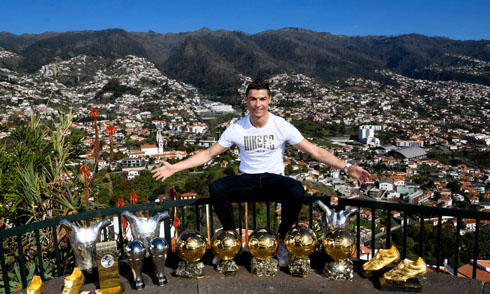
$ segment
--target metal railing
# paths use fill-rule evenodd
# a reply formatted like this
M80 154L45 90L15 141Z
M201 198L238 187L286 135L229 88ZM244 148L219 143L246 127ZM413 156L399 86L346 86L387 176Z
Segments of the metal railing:
M103 239L116 239L121 252L121 258L124 258L123 233L121 217L121 213L126 210L133 212L147 210L149 215L162 211L167 211L172 208L180 209L183 216L185 207L195 207L195 224L188 224L184 216L181 220L181 226L184 230L192 225L194 229L201 230L200 210L203 206L208 205L212 216L212 206L209 197L200 199L169 201L164 201L159 205L154 203L103 209L65 216L16 227L6 230L0 231L0 264L4 283L3 287L6 294L11 293L4 244L4 240L14 240L11 244L16 244L17 248L8 248L13 255L10 260L14 259L20 273L20 286L23 288L27 287L27 278L26 259L24 249L24 235L34 233L36 251L36 272L45 281L46 262L43 257L43 249L41 245L40 232L51 235L54 246L52 254L54 261L53 269L55 269L57 278L64 275L59 245L60 241L57 231L61 219L66 219L72 222L86 220L92 220L110 217L118 217L118 234L109 238L107 227L103 232ZM476 223L473 256L473 272L472 277L476 278L476 273L478 254L478 241L481 221L490 221L490 213L478 211L428 207L382 201L338 198L337 209L342 209L348 206L353 206L358 208L356 219L357 258L360 259L361 227L361 209L371 209L371 250L373 256L376 248L376 211L383 210L386 216L385 224L386 228L385 241L387 248L391 246L391 231L392 211L397 211L403 214L403 220L401 225L403 229L402 258L407 257L408 219L417 216L420 224L420 231L421 241L419 245L418 255L424 258L424 223L426 218L433 217L438 218L437 227L438 236L437 245L437 256L436 267L438 272L441 264L441 233L443 216L455 217L456 221L456 247L454 251L454 267L457 271L459 260L461 222L465 219L475 219ZM303 209L307 209L307 221L311 226L313 222L313 203L317 200L322 200L325 204L330 205L330 197L305 197ZM167 242L171 245L171 221L164 221L164 234ZM252 229L257 228L257 217L256 202L251 202ZM243 229L243 203L238 203L238 228ZM266 219L267 227L271 229L271 203L266 203ZM214 218L210 217L210 232L214 231Z

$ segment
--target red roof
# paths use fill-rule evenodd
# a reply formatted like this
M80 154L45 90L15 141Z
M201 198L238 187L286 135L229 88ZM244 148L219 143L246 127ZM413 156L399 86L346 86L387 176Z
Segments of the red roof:
M462 276L470 278L472 278L473 269L473 265L469 264L466 264L458 269L458 276ZM476 272L476 279L480 280L485 283L490 281L490 272L488 272L477 267Z

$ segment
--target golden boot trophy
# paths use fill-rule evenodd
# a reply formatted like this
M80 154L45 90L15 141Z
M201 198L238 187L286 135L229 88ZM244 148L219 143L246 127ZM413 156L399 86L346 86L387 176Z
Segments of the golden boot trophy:
M199 232L194 230L189 230L183 232L179 237L176 243L177 251L178 255L183 261L179 262L178 266L175 273L178 277L185 278L200 278L204 276L204 264L200 260L205 253L207 245L205 237Z
M238 271L238 267L233 259L237 255L240 250L241 246L241 242L236 231L232 230L221 230L213 236L212 243L212 248L215 254L220 260L216 268L220 272L227 276L231 276L235 275Z
M381 269L387 266L400 260L400 253L397 248L393 245L390 249L379 249L378 251L371 260L363 264L363 270L368 272L372 271L376 271Z
M67 276L65 279L62 294L79 294L80 290L83 285L85 281L85 277L80 269L81 268L75 267L71 275Z
M309 227L302 225L297 225L292 227L286 235L284 242L289 255L289 270L291 275L298 277L306 277L311 272L311 265L309 257L315 249L318 243L316 235Z
M44 294L44 285L42 281L40 276L36 275L34 275L32 280L30 284L28 285L26 294Z
M422 291L422 286L420 282L416 277L423 277L427 271L427 266L424 260L419 257L415 262L409 259L405 259L399 262L397 266L388 272L384 273L383 277L379 277L379 285L381 290L394 291L403 291L418 292Z
M271 257L276 253L279 243L276 235L269 230L264 228L259 228L254 231L249 237L247 244L250 251L253 257L251 263L251 267L250 269L251 273L257 276L274 276L278 269L278 261Z

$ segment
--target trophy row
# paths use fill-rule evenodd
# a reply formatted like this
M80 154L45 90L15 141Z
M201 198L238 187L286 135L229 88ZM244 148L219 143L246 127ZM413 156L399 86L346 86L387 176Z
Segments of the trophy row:
M112 222L105 218L86 229L78 227L67 220L62 220L59 224L68 231L70 243L74 252L76 267L72 275L66 277L63 293L78 294L85 280L82 270L90 275L97 266L100 286L97 293L122 293L124 289L119 282L118 255L117 245L115 241L97 243L101 230ZM170 218L167 212L159 213L149 218L139 217L125 210L121 215L129 221L133 239L125 248L132 271L134 288L141 291L145 286L142 273L145 260L151 259L155 269L156 285L163 286L168 282L165 276L165 263L169 246L165 240L159 237L160 223ZM320 201L315 202L324 212L322 216L323 235L322 244L326 253L335 260L326 263L323 271L327 279L342 280L351 280L353 276L353 264L351 257L355 250L355 240L348 228L350 214L355 210L344 210L336 213ZM296 225L287 233L284 242L289 255L289 270L292 276L303 277L309 275L311 268L309 257L317 247L318 241L314 232L306 226ZM176 276L183 278L201 278L204 274L204 264L200 261L206 252L207 244L205 237L199 231L189 230L182 233L176 242L177 253L182 260L175 271ZM254 231L249 237L247 243L250 252L253 257L250 266L251 273L257 276L274 276L278 269L277 260L272 258L278 249L279 242L276 236L270 230L262 228ZM214 253L220 259L215 269L228 276L236 275L238 268L234 260L241 248L241 241L235 230L220 230L213 236L211 244ZM384 283L395 283L404 282L411 277L425 274L426 266L421 258L415 262L405 259L398 266L383 274ZM380 249L372 259L363 265L364 274L374 273L400 260L400 255L396 247L386 250ZM27 293L43 293L38 281L34 279L29 286Z

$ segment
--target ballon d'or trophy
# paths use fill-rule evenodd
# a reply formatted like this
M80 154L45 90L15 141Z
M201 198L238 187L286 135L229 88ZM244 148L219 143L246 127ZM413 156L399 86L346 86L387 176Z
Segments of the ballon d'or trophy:
M277 260L273 259L272 257L276 252L278 248L278 240L275 234L273 234L270 230L263 228L259 228L252 232L252 233L249 237L247 244L250 251L253 257L251 263L251 268L250 266L251 273L257 276L274 276L278 269L278 264Z
M220 272L227 276L231 276L235 275L238 271L238 267L233 259L237 255L240 250L241 246L241 242L236 231L232 230L221 230L215 234L212 239L212 248L215 254L220 260L216 268Z
M292 276L301 277L306 277L311 272L311 265L309 255L313 253L318 243L315 233L308 227L304 225L294 225L286 235L284 242L289 255L289 271Z
M178 239L176 243L178 256L184 261L179 262L178 266L175 273L178 277L183 278L200 278L204 276L204 264L200 260L205 253L207 245L205 237L199 232L195 230L189 230L183 232Z
M98 272L100 289L99 288L97 292L101 294L118 294L123 293L124 289L121 285L119 275L118 259L119 253L116 241L110 241L108 242L101 242L96 244L96 252Z
M327 254L336 261L326 263L323 272L326 275L327 279L338 280L352 280L353 276L353 263L350 258L355 250L355 238L348 228L349 222L349 217L356 209L346 210L335 212L319 200L315 202L324 212L322 218L324 237L322 243Z

